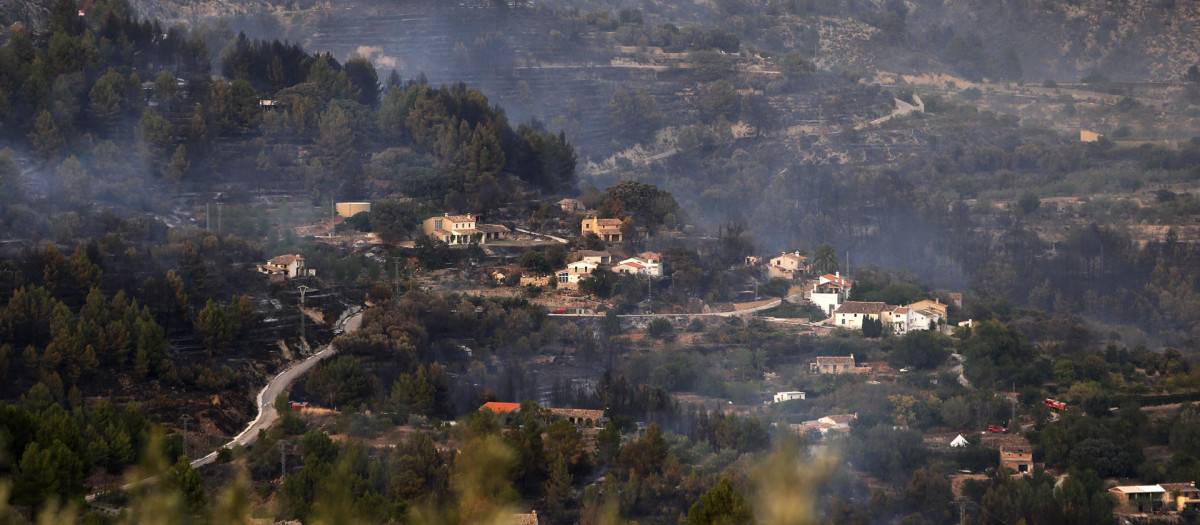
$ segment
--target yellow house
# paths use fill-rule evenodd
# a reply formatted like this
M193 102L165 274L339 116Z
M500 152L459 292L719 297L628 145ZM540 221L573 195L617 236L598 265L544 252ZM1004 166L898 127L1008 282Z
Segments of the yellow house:
M850 354L849 356L820 356L810 363L810 373L819 374L865 373L870 372L871 368L867 366L862 366L856 365L854 355Z
M785 252L779 256L771 259L768 268L768 273L770 278L778 278L793 279L798 275L808 270L809 266L807 258L797 252Z
M371 208L371 203L367 202L338 202L335 206L337 214L342 217L351 217L362 212L370 212Z
M623 238L621 227L622 221L619 219L601 219L593 216L587 218L582 221L581 230L581 235L592 233L596 235L602 240L606 242L621 242Z
M936 314L941 317L947 317L947 304L941 303L939 299L933 300L922 300L905 306L913 310L924 310Z
M433 239L453 245L469 244L473 242L485 244L487 240L501 239L509 232L508 228L502 225L479 224L474 215L453 215L445 214L440 217L430 217L423 222L423 234Z
M1034 466L1031 449L1027 447L1000 446L999 450L1001 458L999 466L1011 469L1018 474L1023 475L1028 475L1032 473Z

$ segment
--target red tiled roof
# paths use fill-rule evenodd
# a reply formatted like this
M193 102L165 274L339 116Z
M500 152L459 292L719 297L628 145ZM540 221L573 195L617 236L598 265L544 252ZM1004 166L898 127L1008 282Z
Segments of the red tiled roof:
M820 277L824 280L838 284L842 286L850 286L850 282L845 279L840 277L833 274L825 274Z
M480 410L487 408L496 413L505 413L517 410L520 408L520 403L490 402L489 402L480 407Z

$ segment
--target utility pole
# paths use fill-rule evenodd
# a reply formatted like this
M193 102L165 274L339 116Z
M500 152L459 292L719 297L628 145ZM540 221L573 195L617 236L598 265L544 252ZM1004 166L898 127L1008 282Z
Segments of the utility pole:
M218 213L218 220L217 233L219 234L221 233L222 215L223 207L223 203L219 202L217 203Z
M179 417L183 424L183 433L184 451L184 455L190 457L188 444L187 433L188 422L193 418L189 415L185 414Z
M964 499L958 501L958 504L960 512L960 525L965 525L965 514L966 500Z
M286 476L286 448L287 444L282 440L277 442L277 449L279 450L281 457L281 483Z
M211 229L210 203L206 203L206 224L205 231L210 233Z

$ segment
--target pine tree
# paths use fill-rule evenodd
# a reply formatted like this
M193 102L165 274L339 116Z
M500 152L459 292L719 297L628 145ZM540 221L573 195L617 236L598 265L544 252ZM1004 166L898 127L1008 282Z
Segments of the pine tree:
M191 466L186 456L180 456L175 464L168 470L166 479L168 487L182 494L186 509L192 514L198 514L203 510L206 499L206 493L200 477Z
M113 124L120 115L124 101L122 95L125 78L114 70L110 68L108 72L98 79L89 94L89 104L87 111L92 118L103 127Z
M45 162L55 159L65 145L65 141L49 111L43 110L38 115L35 121L34 130L28 134L27 138L33 147L38 158Z
M689 509L687 521L689 525L739 525L752 523L753 517L753 511L741 495L732 486L728 479L723 477L713 488L701 496L698 502Z
M176 149L169 162L166 166L163 174L166 179L178 185L188 172L190 167L185 146L181 144Z
M78 246L70 258L70 264L71 274L81 295L99 286L102 273L98 265L92 262L83 246ZM103 300L103 294L99 300Z
M152 96L154 101L161 106L169 106L173 104L176 96L176 81L174 76L169 72L164 70L159 74L154 83Z
M160 158L165 155L168 148L174 137L174 131L172 125L153 108L146 108L139 119L137 127L138 136L143 142L143 154L148 161Z
M73 453L60 441L56 439L51 445L43 447L37 442L31 443L24 451L13 477L13 502L25 505L40 506L52 497L64 498L83 493L84 466L77 456Z
M566 509L573 496L573 477L570 472L565 458L561 455L556 455L550 464L548 478L544 486L545 501L547 510L553 520L562 522L566 520Z

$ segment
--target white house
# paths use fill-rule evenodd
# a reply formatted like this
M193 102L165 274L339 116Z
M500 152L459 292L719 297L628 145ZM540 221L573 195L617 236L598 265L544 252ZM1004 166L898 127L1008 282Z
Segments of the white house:
M803 436L811 430L818 430L822 437L827 436L829 432L841 433L845 433L849 431L851 422L858 418L856 413L854 414L842 414L828 415L815 420L806 421L799 424L792 424L788 426L798 434Z
M607 251L599 251L584 250L577 252L580 256L580 261L598 265L603 264L608 264L611 262L612 258L611 254Z
M806 299L818 306L827 317L832 317L834 311L838 309L847 298L851 287L850 281L840 278L840 274L834 275L827 274L819 278L813 288L806 293Z
M912 331L927 330L936 330L942 317L938 312L914 308L910 306L900 306L884 312L885 323L890 323L895 334L902 335Z
M888 305L882 302L845 301L834 311L833 324L839 328L854 329L861 329L864 320L869 318L886 322L884 312L888 310Z
M598 268L597 264L581 261L569 264L566 269L560 270L556 272L559 289L577 289L579 280L590 278L592 273Z
M576 199L568 198L564 198L557 202L557 203L563 211L568 213L585 210L585 207L582 202Z
M305 268L305 260L302 256L294 254L283 255L273 258L265 264L258 265L258 270L262 273L270 275L280 275L290 278L309 276L315 276L316 270Z
M793 400L805 400L805 392L799 391L791 391L789 392L779 392L773 395L773 402L776 403Z
M662 268L659 263L638 258L630 258L621 261L612 269L614 273L620 273L636 275L642 275L653 278L662 277Z

